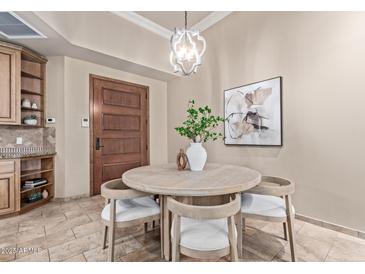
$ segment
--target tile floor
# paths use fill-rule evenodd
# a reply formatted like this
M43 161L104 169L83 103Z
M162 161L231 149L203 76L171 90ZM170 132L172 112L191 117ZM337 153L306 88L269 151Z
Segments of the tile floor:
M42 207L22 215L0 220L0 261L64 261L68 262L101 261L106 261L107 252L101 248L103 226L100 221L100 213L104 203L103 199L99 195L91 198L86 198L65 202L52 202ZM357 238L297 220L295 220L295 229L297 245L297 255L298 261L365 261L365 240ZM243 243L244 251L243 261L290 261L290 251L288 243L282 239L282 225L258 221L246 220L247 225ZM116 261L160 261L159 230L157 228L145 234L142 226L121 230L117 230L116 235L117 240L116 247ZM194 259L183 257L182 261L195 261ZM224 257L221 261L227 261Z

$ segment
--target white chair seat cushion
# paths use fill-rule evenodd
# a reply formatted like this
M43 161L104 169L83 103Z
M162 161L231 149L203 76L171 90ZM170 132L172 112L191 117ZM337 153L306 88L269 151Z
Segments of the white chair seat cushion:
M134 220L151 216L155 215L160 213L160 208L158 204L150 197L137 197L139 198L129 199L117 200L115 210L116 208L116 222L122 222ZM109 221L110 219L110 203L103 208L101 215L102 219Z
M285 203L284 199L275 196L267 195L263 195L247 193L243 193L241 203L241 211L242 213L273 217L287 217ZM296 214L293 205L292 210L293 214Z
M182 217L181 216L180 245L186 248L201 251L210 251L217 250L225 248L229 246L228 231L227 218L220 219L204 220L199 220L190 218ZM172 239L173 237L174 220L172 223L171 235Z

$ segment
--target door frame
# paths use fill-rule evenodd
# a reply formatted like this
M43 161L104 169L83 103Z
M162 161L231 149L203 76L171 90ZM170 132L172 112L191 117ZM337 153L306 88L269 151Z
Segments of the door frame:
M142 85L125 81L97 75L93 74L89 74L89 154L90 158L89 162L90 170L90 184L89 195L93 197L93 181L94 173L93 175L94 169L94 144L95 146L94 137L94 124L93 126L94 121L93 117L94 113L94 89L93 80L96 79L108 81L123 84L129 85L146 89L146 100L147 112L146 116L147 122L147 128L146 132L147 134L146 138L147 150L147 165L151 164L150 163L150 124L149 119L150 121L149 104L149 86Z

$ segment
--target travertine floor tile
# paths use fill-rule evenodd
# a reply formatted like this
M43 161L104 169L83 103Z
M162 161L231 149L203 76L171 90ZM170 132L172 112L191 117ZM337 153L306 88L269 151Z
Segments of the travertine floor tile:
M160 246L155 244L151 244L153 245L147 246L145 247L130 253L127 255L122 257L121 260L125 262L147 262L164 261L161 259L160 252Z
M48 217L39 216L23 220L19 223L19 232L20 232L37 229L46 225L47 224L51 224L56 226L58 224L66 220L66 218L63 213L56 213Z
M9 245L11 246L6 246L0 247L0 262L6 262L15 260L15 256L16 256L15 252L12 251L16 248L16 245Z
M39 252L35 252L32 254L23 256L23 255L20 256L16 255L16 262L49 262L49 256L47 248L42 250L39 250Z
M36 252L30 255L22 256L19 258L17 257L16 261L21 262L49 262L49 257L48 250L46 249L39 252Z
M59 223L50 223L45 225L46 234L50 234L55 233L58 231L60 231L68 229L84 224L91 222L90 218L88 216L84 215L82 215L82 216L74 218L70 220L67 219Z
M29 241L23 242L18 244L17 247L21 247L25 248L28 247L36 248L45 249L56 246L75 239L74 232L70 229L66 230L57 232L52 234L43 236Z
M331 261L354 262L365 262L365 240L360 239L347 235L343 234L339 234L327 256L326 261Z
M251 236L247 236L243 237L243 249L248 251L261 258L267 261L271 261L278 253L287 243L286 241L278 238L262 231L258 231L258 232Z
M297 236L295 240L296 242L296 257L297 261L306 262L319 262L324 261L329 251L332 246L332 244L325 241L318 240L318 239L305 236ZM279 259L281 261L285 261L290 262L291 260L290 245L288 244L277 254L275 259Z
M101 247L97 247L97 248L89 250L83 253L87 261L94 262L106 262L107 260L108 253L108 249L102 249ZM120 258L125 255L126 255L126 253L122 244L116 244L114 247L114 261L120 261Z
M51 248L49 250L51 261L62 261L91 249L93 249L99 246L101 246L101 240L102 234L100 233L93 233L95 234L88 235L65 243Z
M44 227L40 226L38 226L33 229L28 231L24 231L17 233L17 242L18 244L32 240L38 238L45 236L45 234Z
M137 239L132 236L127 236L127 237L116 239L116 244L120 244L123 248L126 254L128 254L142 248L143 247L141 243L136 240Z
M321 227L309 223L305 223L298 233L298 237L302 236L306 236L311 238L315 238L322 241L326 241L331 244L332 244L337 237L338 232L337 232Z
M79 217L83 216L87 216L87 212L84 212L86 211L80 208L77 208L77 209L66 211L65 210L64 214L68 220L69 220Z
M91 234L96 232L103 231L104 227L104 226L101 221L93 221L95 222L91 222L74 227L72 229L77 239L78 238L83 237L83 236Z
M78 254L80 255L76 255L65 260L62 262L86 262L85 256L82 254Z
M264 261L263 259L252 253L246 250L243 250L242 258L239 259L240 261L245 262L260 262Z

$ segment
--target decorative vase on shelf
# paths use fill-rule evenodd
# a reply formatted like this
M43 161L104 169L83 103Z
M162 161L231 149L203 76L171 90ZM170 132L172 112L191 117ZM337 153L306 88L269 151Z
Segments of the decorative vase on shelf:
M44 199L47 199L49 195L48 191L47 190L43 190L42 195Z
M202 143L190 143L190 145L186 152L190 169L192 170L190 171L202 171L205 165L207 158L207 153L205 149L202 145Z

